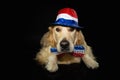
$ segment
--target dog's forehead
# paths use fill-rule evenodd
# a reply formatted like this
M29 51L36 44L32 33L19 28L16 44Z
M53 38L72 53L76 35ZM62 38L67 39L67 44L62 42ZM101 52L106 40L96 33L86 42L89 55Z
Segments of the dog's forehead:
M72 27L64 26L54 26L54 28L63 28L68 29Z

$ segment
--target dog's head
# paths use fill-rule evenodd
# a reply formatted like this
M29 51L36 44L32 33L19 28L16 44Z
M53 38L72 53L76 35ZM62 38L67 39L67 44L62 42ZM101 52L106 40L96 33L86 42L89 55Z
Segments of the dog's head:
M49 32L45 35L47 35L45 39L42 40L41 44L46 45L47 44L48 46L48 44L52 47L56 47L59 53L60 52L72 52L74 48L74 45L82 45L84 42L84 37L81 31L77 29L69 27L57 26L53 26L55 27L49 27Z

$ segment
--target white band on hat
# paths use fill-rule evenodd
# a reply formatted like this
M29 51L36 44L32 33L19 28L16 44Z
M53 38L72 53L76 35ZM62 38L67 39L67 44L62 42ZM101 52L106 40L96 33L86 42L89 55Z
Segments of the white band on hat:
M61 14L59 14L56 19L57 20L60 18L68 19L69 20L73 20L77 22L78 22L78 19L67 14L63 13Z

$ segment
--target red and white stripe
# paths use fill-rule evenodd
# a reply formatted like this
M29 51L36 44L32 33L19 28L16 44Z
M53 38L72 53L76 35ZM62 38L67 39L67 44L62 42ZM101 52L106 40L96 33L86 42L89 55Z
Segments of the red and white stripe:
M55 19L57 20L61 18L63 18L69 20L73 20L77 22L78 22L78 18L77 18L65 13L61 13L63 14L58 14L57 18Z

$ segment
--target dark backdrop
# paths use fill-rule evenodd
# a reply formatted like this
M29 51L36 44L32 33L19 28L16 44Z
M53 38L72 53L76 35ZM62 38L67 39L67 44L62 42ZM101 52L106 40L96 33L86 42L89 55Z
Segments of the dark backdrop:
M75 80L115 80L116 76L114 76L117 70L115 63L116 56L116 49L115 45L116 43L115 36L113 33L113 27L116 28L113 17L114 19L115 14L111 14L113 13L115 8L108 3L110 2L87 0L89 1L83 0L76 0L70 1L68 0L64 1L60 1L52 0L54 1L39 2L39 3L31 1L21 5L22 8L20 8L20 14L22 14L22 18L21 16L20 19L23 23L20 28L22 36L24 36L24 44L22 44L23 52L19 54L21 54L22 58L20 58L21 66L17 69L23 69L19 71L21 71L23 76L24 76L23 79L36 80L70 80L68 79ZM98 63L99 61L100 66L98 69L94 70L88 69L84 64L84 63L70 65L68 66L58 66L60 67L58 71L54 73L50 73L45 70L33 60L40 47L39 42L42 36L48 29L49 23L51 23L55 21L57 15L57 11L62 8L64 8L65 7L70 7L75 9L78 15L79 21L79 25L84 27L82 30L86 40L89 45L92 46L94 54L97 58Z

